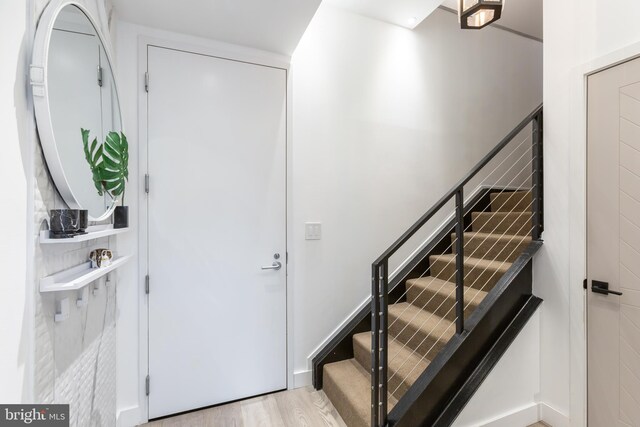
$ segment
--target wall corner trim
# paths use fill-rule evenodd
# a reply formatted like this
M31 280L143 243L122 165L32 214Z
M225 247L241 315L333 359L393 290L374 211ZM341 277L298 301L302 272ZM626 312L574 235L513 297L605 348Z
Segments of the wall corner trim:
M119 427L129 427L138 425L147 422L147 417L143 416L140 406L136 406L138 405L124 408L117 411L116 426Z
M303 371L298 371L294 372L293 377L293 383L290 389L294 389L303 387L312 386L312 370L305 370Z
M539 420L544 422L555 427L569 427L571 423L569 417L558 410L545 403L541 402L538 404L539 408Z

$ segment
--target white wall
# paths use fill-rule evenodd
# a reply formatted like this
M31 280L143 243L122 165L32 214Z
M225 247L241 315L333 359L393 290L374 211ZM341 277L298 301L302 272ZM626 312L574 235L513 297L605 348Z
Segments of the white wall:
M509 417L509 423L502 423L506 427L524 427L539 421L537 403L535 399L540 386L540 372L539 368L540 354L539 342L540 336L540 311L538 310L532 317L491 372L453 424L454 427L463 427L484 426L488 424L498 427L497 420Z
M614 2L606 0L592 0L588 2L578 0L558 1L544 0L544 92L545 126L545 244L535 263L535 291L545 302L541 326L541 400L570 418L573 426L586 426L584 399L586 378L584 324L584 311L582 283L585 272L584 241L585 219L585 138L583 74L590 68L587 64L633 43L640 42L637 19L640 14L640 2L629 0ZM630 50L640 54L640 48Z
M27 130L27 99L25 79L25 46L28 1L12 0L0 2L0 100L0 128L2 132L2 166L0 170L0 180L3 184L0 215L0 270L3 275L0 288L0 403L19 403L30 399L31 389L30 368L32 348L31 320L33 299L27 284L27 258L28 220L27 208L28 186L32 181L28 175L31 170L28 160L31 156L25 152L25 134Z
M137 49L137 37L133 34L131 38L123 37L123 32L127 29L120 21L116 21L116 77L118 81L124 131L127 136L130 148L128 193L129 217L129 226L131 230L120 243L126 251L137 255L136 260L123 268L117 296L118 311L117 316L117 403L117 426L127 426L136 425L146 420L146 401L144 385L147 370L142 368L142 359L146 359L146 353L141 354L141 347L146 345L145 335L140 328L140 320L146 318L147 312L139 310L140 302L144 297L140 271L138 267L139 257L139 246L138 242L139 224L138 216L139 212L138 196L141 182L138 171L138 126L137 103L139 77L136 57Z
M38 234L51 209L66 207L56 190L48 172L36 132L32 109L30 105L23 110L27 119L28 133L23 139L30 166L31 193L28 200L30 231L27 237L28 247L27 260L32 278L27 284L27 288L34 300L33 325L34 342L33 351L33 397L30 401L41 403L70 403L70 424L86 425L98 423L114 424L116 415L115 376L116 367L115 296L116 279L107 284L102 280L96 283L101 286L101 290L90 294L88 304L82 308L71 305L69 319L63 322L54 322L56 302L66 297L73 299L77 297L76 292L41 294L38 290L38 279L86 262L88 252L97 247L109 247L118 251L116 244L117 238L101 239L81 245L57 245L48 248L38 244ZM28 22L30 26L25 37L26 60L30 61L33 35L42 11L55 0L29 0ZM77 0L94 18L103 34L109 36L108 20L109 0ZM19 88L21 93L27 94L26 84Z
M292 84L293 133L290 140L290 197L289 276L293 367L300 374L290 386L308 384L308 357L367 296L371 261L542 100L541 44L500 30L491 29L473 34L457 30L456 16L439 10L414 32L322 5L293 57ZM136 273L140 284L143 272L123 271L133 282L118 287L118 404L121 426L145 416L146 405L141 381L146 373L146 309L141 286L134 286ZM117 21L117 61L125 125L130 141L137 141L144 63L140 63L138 44L141 37L208 49L213 48L236 53L247 49ZM323 221L323 241L305 242L302 235L304 221ZM138 153L132 149L130 162L131 198L135 187L140 191L142 171L137 169ZM144 213L130 201L132 227L138 228L137 217ZM468 73L472 67L485 82L479 86ZM138 244L129 237L118 244L133 248ZM384 190L380 196L375 193L376 187ZM380 226L380 235L371 231Z
M53 327L53 304L49 301L43 303L37 290L37 281L42 271L57 271L73 260L68 257L43 256L37 244L38 227L48 208L61 207L48 175L39 150L27 77L35 28L40 13L49 0L4 1L0 6L0 61L3 65L0 71L0 127L3 132L2 159L5 163L0 170L0 178L3 182L2 201L0 212L0 270L3 274L0 294L0 401L7 403L32 402L44 403L61 401L72 402L72 415L83 408L73 403L87 400L86 381L81 384L75 379L81 369L86 371L93 367L90 356L86 364L78 357L72 361L53 352L51 346L57 337L58 343L71 337L76 342L88 337L76 331L67 335L62 332L65 326ZM83 390L77 401L66 400L66 391ZM65 356L71 356L71 346L68 340L58 347ZM113 394L107 389L104 395L99 396L97 406L101 407ZM100 8L95 0L82 0L93 12ZM65 371L68 362L73 362L77 365ZM104 13L97 16L107 22ZM101 387L95 387L97 393L105 390ZM39 376L45 369L48 374ZM86 259L86 252L79 259ZM59 387L53 391L56 381ZM87 410L90 417L96 415ZM110 348L115 354L115 345ZM111 371L107 378L114 377Z
M457 16L439 9L413 31L363 17L322 4L292 58L293 92L293 208L290 256L290 284L293 288L293 323L295 369L301 379L308 378L309 358L323 342L370 294L370 263L419 217L517 124L542 101L542 44L492 27L480 32L458 30ZM323 235L320 241L304 241L304 224L308 221L321 221Z

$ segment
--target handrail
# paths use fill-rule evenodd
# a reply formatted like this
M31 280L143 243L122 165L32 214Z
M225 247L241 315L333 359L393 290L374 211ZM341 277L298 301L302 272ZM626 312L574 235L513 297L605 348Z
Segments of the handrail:
M385 259L389 259L396 251L414 235L450 200L455 196L458 189L466 184L504 148L516 136L532 121L539 115L543 108L542 104L531 113L517 126L481 160L474 166L470 172L455 185L431 208L417 221L381 255L372 263L379 266Z
M456 334L462 334L465 330L464 308L465 308L464 225L465 208L464 204L464 186L472 179L527 126L532 122L532 188L531 218L533 226L531 236L534 241L539 240L543 227L543 124L542 105L540 105L510 132L451 189L380 256L372 263L371 303L371 427L385 426L387 421L388 393L389 335L389 259L439 211L452 199L455 198L455 296Z

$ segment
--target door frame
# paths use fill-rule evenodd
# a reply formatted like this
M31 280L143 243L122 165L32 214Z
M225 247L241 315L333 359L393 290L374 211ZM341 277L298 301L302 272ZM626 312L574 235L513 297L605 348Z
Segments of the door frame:
M571 426L587 426L588 383L587 378L588 374L587 331L588 324L587 293L582 285L587 273L587 170L588 82L589 76L627 62L640 58L640 43L636 43L623 48L615 50L574 68L572 73L569 102L576 107L568 118L572 124L570 134L570 148L574 154L570 157L569 173L569 214L572 219L569 232L570 238L569 244L570 254L569 272L570 338L571 365L570 370L570 402Z
M294 387L292 330L293 308L292 288L289 278L293 276L290 259L292 254L288 252L292 245L290 240L292 235L292 199L291 195L292 183L292 146L291 142L292 128L292 111L291 66L289 57L254 49L211 40L199 40L195 43L192 37L184 39L176 33L175 37L157 37L142 35L138 37L137 57L138 123L138 224L139 253L138 262L139 306L139 370L141 374L138 391L141 413L148 422L149 416L149 399L146 393L146 377L149 373L149 311L148 296L145 292L145 281L148 270L148 202L145 190L145 175L148 170L148 102L144 76L148 68L148 47L152 46L176 50L223 59L282 69L286 72L285 159L285 198L286 202L285 217L286 226L285 231L286 254L285 258L286 314L286 342L287 390ZM150 76L150 88L154 78ZM152 176L150 186L152 192Z

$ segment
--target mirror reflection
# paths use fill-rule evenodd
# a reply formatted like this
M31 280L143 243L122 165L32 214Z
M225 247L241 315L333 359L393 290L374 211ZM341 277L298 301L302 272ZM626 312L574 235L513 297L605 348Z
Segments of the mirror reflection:
M107 193L99 194L94 183L90 166L86 159L81 129L90 130L89 141L97 138L98 142L103 142L107 134L112 131L118 132L122 130L120 109L111 65L99 36L91 22L77 6L69 5L62 9L55 22L50 41L47 66L47 84L51 119L56 147L65 178L79 208L88 210L91 219L99 219L109 212L115 201Z

